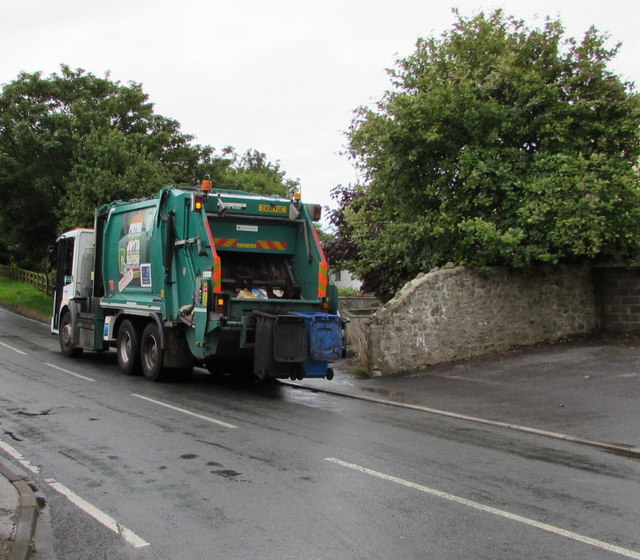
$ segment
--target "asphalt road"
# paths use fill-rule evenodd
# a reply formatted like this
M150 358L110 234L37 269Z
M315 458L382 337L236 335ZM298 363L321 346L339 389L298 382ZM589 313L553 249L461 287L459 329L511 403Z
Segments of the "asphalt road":
M275 385L239 384L198 371L188 383L155 384L119 373L114 353L88 354L78 359L64 359L47 327L0 310L0 454L28 473L46 501L36 543L38 560L145 559L377 559L589 559L640 558L640 463L565 443L434 416Z

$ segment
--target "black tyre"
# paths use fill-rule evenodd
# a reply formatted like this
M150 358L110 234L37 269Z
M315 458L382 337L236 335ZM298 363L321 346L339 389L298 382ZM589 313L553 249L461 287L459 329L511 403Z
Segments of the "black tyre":
M120 369L127 375L134 375L138 374L140 370L139 353L139 336L138 331L133 323L126 319L119 328L117 340L117 358Z
M163 351L160 341L160 334L157 326L155 322L149 322L144 329L141 340L140 355L143 376L152 381L159 381L163 379L165 372L163 368Z
M61 351L66 357L75 357L81 355L83 350L74 346L72 343L72 333L71 316L69 311L65 311L60 319L59 328L59 340Z

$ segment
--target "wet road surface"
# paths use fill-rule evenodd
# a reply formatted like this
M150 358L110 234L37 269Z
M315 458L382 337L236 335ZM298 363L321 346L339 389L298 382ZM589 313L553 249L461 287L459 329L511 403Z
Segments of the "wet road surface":
M241 384L198 371L188 383L155 384L119 373L114 353L88 354L78 359L65 359L46 327L0 310L0 451L19 468L26 470L46 501L37 547L39 559L293 558L430 558L445 559L580 558L585 559L640 558L640 462L595 450L400 409L297 390L275 384Z

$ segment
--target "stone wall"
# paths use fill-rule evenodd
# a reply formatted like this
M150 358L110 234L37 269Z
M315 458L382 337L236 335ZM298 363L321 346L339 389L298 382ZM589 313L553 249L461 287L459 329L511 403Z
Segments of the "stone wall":
M370 357L365 354L368 344L367 340L368 334L368 318L381 306L381 302L375 297L371 296L348 296L339 298L339 309L340 313L347 321L344 332L345 336L345 342L349 351L355 350L357 354L356 359L357 363L365 364L369 363Z
M640 334L640 267L597 267L594 272L601 325L602 329L609 332Z
M375 296L339 296L339 308L341 312L350 310L369 309L380 307L381 303Z
M501 269L492 269L485 277L462 267L450 267L419 276L407 285L389 302L365 320L366 325L359 325L360 360L362 365L385 374L418 369L430 364L466 358L519 345L530 344L593 331L599 326L592 271L590 267L561 266L546 274L524 275Z

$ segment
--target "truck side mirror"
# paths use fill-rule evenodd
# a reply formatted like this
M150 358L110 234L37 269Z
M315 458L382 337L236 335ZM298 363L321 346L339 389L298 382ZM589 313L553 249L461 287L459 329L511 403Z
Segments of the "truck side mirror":
M48 273L52 272L54 262L56 257L56 248L53 244L47 247L47 254L45 262L45 272Z

